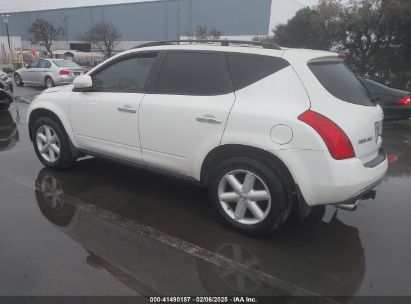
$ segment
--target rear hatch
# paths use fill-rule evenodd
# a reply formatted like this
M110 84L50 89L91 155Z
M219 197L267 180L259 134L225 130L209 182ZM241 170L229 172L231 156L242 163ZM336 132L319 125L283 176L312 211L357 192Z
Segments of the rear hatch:
M381 135L382 129L383 113L381 107L374 102L365 87L344 63L344 58L335 53L311 51L305 58L299 59L296 68L297 73L300 74L311 100L311 110L315 111L325 116L337 124L344 132L350 140L355 152L356 157L360 159L365 163L377 157L382 143Z

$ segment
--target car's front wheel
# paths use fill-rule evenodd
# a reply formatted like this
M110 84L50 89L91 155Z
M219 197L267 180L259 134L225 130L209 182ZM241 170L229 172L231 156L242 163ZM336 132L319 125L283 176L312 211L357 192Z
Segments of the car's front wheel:
M23 86L24 84L21 77L18 73L15 73L14 76L14 80L17 86Z
M216 168L209 182L209 191L211 201L217 212L224 221L243 233L253 235L265 234L278 229L286 220L290 214L292 205L280 175L274 170L264 163L257 160L246 157L235 157L226 160Z
M71 148L69 143L69 139L64 130L59 123L48 117L41 117L35 121L32 134L34 149L40 161L48 167L59 169L65 169L75 164L76 159L72 154Z

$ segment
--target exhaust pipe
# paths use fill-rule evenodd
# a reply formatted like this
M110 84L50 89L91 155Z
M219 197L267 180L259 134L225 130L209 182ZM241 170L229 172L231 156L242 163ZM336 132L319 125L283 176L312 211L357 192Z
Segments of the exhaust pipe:
M357 209L359 202L359 200L356 201L352 204L341 204L335 205L336 208L348 211L355 211Z

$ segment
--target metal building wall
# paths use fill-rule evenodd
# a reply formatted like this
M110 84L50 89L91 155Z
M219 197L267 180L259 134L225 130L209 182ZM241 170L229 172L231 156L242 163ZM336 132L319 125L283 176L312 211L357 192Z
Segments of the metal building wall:
M89 7L72 8L41 11L12 13L10 20L10 34L20 36L25 40L30 40L29 28L34 20L38 18L42 18L64 29L58 40L78 41L81 34L89 28L91 24L103 21L113 23L122 35L121 41L143 41L177 39L177 24L178 8L177 0L161 0L159 1ZM186 32L194 32L197 25L205 25L211 28L222 30L224 35L229 36L244 35L264 35L268 33L270 18L271 0L180 0L180 32L183 37ZM0 33L5 32L4 24L0 22Z

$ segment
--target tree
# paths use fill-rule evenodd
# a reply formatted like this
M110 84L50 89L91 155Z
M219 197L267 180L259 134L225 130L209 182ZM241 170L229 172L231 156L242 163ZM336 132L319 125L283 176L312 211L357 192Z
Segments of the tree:
M357 74L362 75L366 74L372 78L377 77L392 86L403 88L409 88L411 75L410 73L411 69L411 20L410 16L411 12L411 2L408 0L357 0L352 2L346 7L342 24L345 25L346 33L346 39L342 49L349 54L348 60L348 64L354 69Z
M223 34L221 30L218 30L214 28L212 28L209 32L209 37L210 35L211 39L215 40L219 40Z
M285 24L278 24L273 30L273 36L265 37L255 37L254 40L259 41L273 42L286 47L318 49L329 50L336 45L336 37L341 37L341 30L339 26L339 21L343 12L341 3L337 0L321 0L318 5L312 8L305 7L297 11L296 15Z
M118 46L121 35L112 23L107 23L101 22L103 23L97 23L92 25L89 30L82 35L81 39L90 43L93 47L97 48L100 52L104 54L105 58L111 57L113 53Z
M269 41L288 47L307 48L329 50L347 53L348 57L347 64L360 76L366 75L377 80L382 80L387 84L401 88L409 88L411 84L411 17L411 0L353 0L348 1L332 0L320 0L318 5L301 9L285 24L277 25L273 31L274 36L266 37L256 37L255 40Z
M208 34L208 27L206 25L200 26L202 25L197 25L195 36L196 39L199 40L204 40L208 39L209 35Z
M189 40L193 40L194 38L198 40L219 40L223 34L223 32L214 28L213 27L210 31L206 25L197 25L196 32L194 33L186 32L186 34Z
M43 19L36 19L31 26L29 31L32 35L32 44L38 44L46 48L48 54L51 56L53 55L52 50L52 46L56 38L61 31L60 27L57 28L47 21Z

